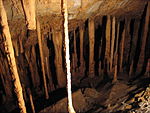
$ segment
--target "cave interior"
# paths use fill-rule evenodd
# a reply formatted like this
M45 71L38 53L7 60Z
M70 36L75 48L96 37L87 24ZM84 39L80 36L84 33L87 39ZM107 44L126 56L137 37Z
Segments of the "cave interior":
M0 0L0 113L66 113L74 113L68 111L67 86L68 77L65 54L68 52L70 56L71 85L73 106L76 113L150 113L150 0ZM67 47L69 47L69 51L66 51L64 25L65 10L63 8L65 2L67 2L68 26L69 43ZM20 102L24 101L25 105Z

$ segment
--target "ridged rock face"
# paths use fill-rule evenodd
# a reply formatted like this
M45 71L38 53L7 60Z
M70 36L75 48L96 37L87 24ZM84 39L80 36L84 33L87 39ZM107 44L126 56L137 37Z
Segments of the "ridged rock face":
M142 0L68 0L69 19L84 19L89 17L92 15L109 15L107 14L114 15L118 15L116 16L125 15L136 15L140 14L143 9L145 2ZM61 0L36 0L36 9L37 15L44 16L50 15L52 14L61 15ZM2 0L4 1L4 5L6 9L9 21L10 20L24 17L23 15L23 11L21 3L21 0Z

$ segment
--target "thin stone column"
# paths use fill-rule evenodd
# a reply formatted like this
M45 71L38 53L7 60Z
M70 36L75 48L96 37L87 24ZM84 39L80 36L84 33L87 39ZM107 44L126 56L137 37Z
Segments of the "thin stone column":
M85 63L83 53L83 48L84 50L83 46L84 34L84 26L80 26L79 31L80 29L80 70L79 68L80 72L80 75L83 76L84 76L85 68Z
M138 37L138 33L140 24L140 20L138 19L139 20L135 20L134 25L133 37L132 42L131 48L130 57L129 61L130 63L129 76L131 76L133 71L133 66L135 54L137 45Z
M120 57L120 62L119 69L121 73L123 70L123 66L122 68L123 64L123 60L124 48L125 35L126 29L124 28L122 35L121 43L120 48L121 48Z
M16 94L18 101L18 105L20 109L20 112L22 113L26 113L26 109L24 100L23 96L22 87L21 85L19 76L17 68L16 61L14 53L14 51L12 43L11 35L9 30L9 26L8 25L6 12L4 8L2 0L0 0L0 17L1 19L0 24L2 27L2 34L5 39L4 44L6 53L8 53L7 56L8 62L10 67L11 75L13 80L14 86L14 91Z
M111 46L110 42L111 28L111 20L109 14L107 17L106 31L106 46L105 59L107 59L107 64L108 66L109 64L108 63L110 63L110 44Z
M142 40L140 41L142 42L141 45L141 50L138 63L137 66L137 73L136 71L137 74L141 72L142 72L144 62L145 58L145 49L147 37L149 31L148 31L149 27L148 27L150 23L149 24L150 16L150 2L148 2L147 10L146 14L144 27L142 39L141 37Z
M53 34L52 40L53 40L55 51L55 62L54 60L56 68L56 73L59 87L65 87L66 85L66 78L65 74L63 70L62 59L62 35L61 31L54 31Z
M73 43L74 47L73 45L74 50L72 58L72 63L73 61L72 65L73 63L73 75L76 75L77 69L77 53L76 40L76 33L74 29L73 35L74 33L74 38Z
M94 50L95 36L94 31L95 33L94 23L94 19L92 18L90 19L89 20L88 25L89 39L89 77L94 77L95 73L95 72L94 69L95 71L94 65L95 67L94 56Z
M115 38L115 34L116 30L115 29L116 19L117 18L113 17L112 28L112 34L111 47L111 54L110 58L111 56L110 67L110 71L112 72L113 63L114 55L114 50Z

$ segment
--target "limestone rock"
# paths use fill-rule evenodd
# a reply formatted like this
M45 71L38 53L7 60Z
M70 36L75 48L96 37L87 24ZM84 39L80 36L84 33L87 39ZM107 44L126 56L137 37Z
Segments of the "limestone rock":
M84 92L84 93L86 97L90 97L95 99L99 97L100 95L101 94L94 89L90 88L86 88Z
M74 92L72 96L73 98L73 105L76 111L81 112L85 111L88 107L88 106L84 97L82 93L81 94L81 90L76 91L75 94ZM48 107L41 111L40 113L61 113L59 112L67 113L67 97L59 101L54 105L52 107Z

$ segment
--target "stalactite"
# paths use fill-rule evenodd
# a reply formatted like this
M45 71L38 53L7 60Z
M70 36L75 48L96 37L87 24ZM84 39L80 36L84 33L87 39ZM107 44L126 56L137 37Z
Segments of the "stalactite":
M119 43L118 45L119 40L119 36L120 26L120 22L118 22L117 28L117 32L116 45L114 58L115 60L114 59L115 65L115 70L114 75L113 82L116 82L117 81L118 67L118 47Z
M49 97L47 86L46 78L45 73L44 63L43 50L42 44L41 33L40 24L38 20L37 21L37 27L38 39L40 54L41 61L42 69L42 73L44 85L45 93L45 98L48 99Z
M37 86L36 85L35 81L34 80L34 70L31 62L30 61L28 56L26 52L25 55L25 56L29 65L30 70L31 74L31 76L33 87Z
M101 36L100 40L100 44L98 45L100 45L98 53L99 59L100 59L99 64L99 70L98 68L99 75L103 74L102 63L101 59L102 51L102 41L103 41ZM103 20L101 16L100 21L100 26L102 26L102 20Z
M111 22L110 15L108 15L107 18L106 31L106 48L105 57L107 60L107 65L109 65L110 59L110 40L111 36L110 38L111 32Z
M84 34L84 27L82 26L79 27L80 37L80 70L79 68L80 72L80 75L83 76L84 76L85 68L85 63L83 55L83 48L84 50L83 46Z
M3 36L5 39L4 46L5 44L5 50L7 54L7 58L9 63L10 69L12 73L11 72L13 80L13 81L15 88L14 90L17 96L19 108L20 108L20 112L22 113L26 113L26 109L25 104L23 97L22 89L19 77L17 68L16 61L14 54L14 50L13 47L10 33L8 24L7 19L6 11L5 11L2 0L0 0L0 15L1 19L0 23L3 29L2 30Z
M120 22L118 22L117 29L117 33L116 44L115 53L118 53L118 47L119 43L118 45L119 41L119 37L120 27Z
M46 68L47 74L49 82L49 89L48 90L49 92L54 90L54 85L52 79L50 68L49 63L49 61L47 57L45 57L45 61L46 65L45 64Z
M131 76L131 75L133 71L133 66L135 54L137 45L138 37L139 25L140 21L139 20L135 20L134 27L133 37L132 42L131 50L130 57L129 63L130 62L129 76Z
M33 80L35 83L35 87L39 86L40 84L40 80L39 76L38 69L36 61L36 56L35 47L33 45L31 55L31 61L32 59L31 63L33 68L34 74L33 72L34 79Z
M125 42L124 44L125 39L125 35L126 29L124 28L122 35L122 37L120 47L121 45L120 49L121 47L121 52L119 53L121 53L120 58L120 62L119 69L121 73L123 70L123 66L122 68L123 64L123 58L124 50L124 46Z
M102 62L100 60L99 65L99 71L98 69L99 73L99 77L100 76L103 74L104 70L102 68Z
M20 53L23 53L24 52L22 42L22 37L21 39L22 34L22 32L19 36L18 40L19 42Z
M54 31L52 40L53 40L55 51L55 62L54 60L56 68L56 72L58 84L60 88L63 87L65 87L66 83L66 78L65 74L63 70L62 57L62 35L61 31Z
M47 45L47 37L46 39L44 35L42 35L42 40L43 48L44 62L45 66L44 64L46 71L46 75L48 79L48 90L49 92L53 90L54 90L54 85L53 84L51 71L49 63L49 58L50 54L49 49Z
M124 53L123 57L124 59L123 58L123 63L126 67L127 68L128 68L129 62L130 48L131 44L130 46L131 41L130 28L131 19L129 18L125 18L125 30L126 28L125 36L125 40L124 44L125 42L124 46L125 45L124 49Z
M36 55L35 48L36 47L32 46L30 51L26 51L25 54L25 56L29 65L30 70L31 74L32 83L34 88L35 88L40 85L39 75L38 72L36 60Z
M113 62L114 54L114 50L115 36L115 31L116 33L115 29L116 19L117 18L113 17L112 26L112 34L111 47L111 55L110 68L111 73L112 72Z
M18 56L19 56L19 51L18 44L18 40L16 38L13 42L13 46L15 51L15 55Z
M72 100L71 85L71 79L70 66L70 62L69 47L69 42L68 27L68 13L67 4L67 0L63 0L63 7L62 11L64 18L64 27L65 41L65 45L66 53L65 58L66 56L66 61L67 75L67 85L68 99L68 109L69 113L75 113L75 111L73 107Z
M89 77L94 77L95 72L94 69L95 71L94 67L95 69L94 64L95 66L94 57L94 48L95 38L94 31L95 33L94 23L94 19L92 18L90 19L89 19L88 23L88 27L89 31L88 29L89 35Z
M73 59L72 57L73 61L72 59L73 63L73 75L75 75L77 70L77 53L76 40L76 33L74 29L74 38L73 42L74 48Z
M77 53L76 40L76 31L74 29L74 52L75 64L75 68L77 68Z
M142 72L144 62L145 58L145 49L147 36L149 31L148 30L149 23L150 17L150 2L148 2L146 16L145 17L145 21L143 34L141 42L141 49L139 59L137 66L137 70L136 73L138 73Z
M27 28L30 30L35 30L36 28L36 24L35 11L35 0L21 0L22 2L23 10L25 15Z
M30 88L28 88L27 91L29 98L32 110L32 113L35 113L35 107L34 106L32 94Z

